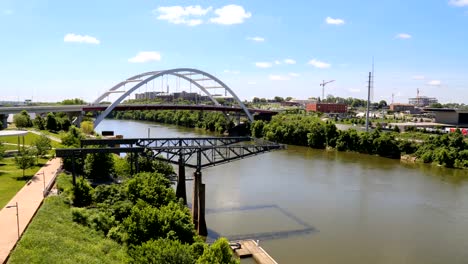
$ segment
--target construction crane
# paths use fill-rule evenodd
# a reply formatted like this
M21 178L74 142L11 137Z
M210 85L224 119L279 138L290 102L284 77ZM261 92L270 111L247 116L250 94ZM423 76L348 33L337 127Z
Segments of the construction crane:
M332 80L325 82L324 79L322 83L320 83L320 86L322 86L322 96L321 100L322 100L326 99L324 97L324 89L326 84L330 83L335 81L336 80Z

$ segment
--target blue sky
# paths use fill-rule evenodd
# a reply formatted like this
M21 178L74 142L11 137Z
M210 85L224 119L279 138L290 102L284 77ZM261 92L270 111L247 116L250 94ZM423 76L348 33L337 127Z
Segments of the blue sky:
M246 1L60 1L0 0L0 75L2 79L0 100L16 100L53 101L77 97L90 101L118 82L141 72L182 67L198 68L217 76L227 84L242 98L284 96L303 98L321 96L321 80L337 80L326 87L326 93L336 96L365 98L367 76L375 57L375 81L374 102L383 99L390 102L393 93L395 102L407 102L407 97L414 97L418 87L422 95L438 97L441 102L468 103L468 0L371 0Z

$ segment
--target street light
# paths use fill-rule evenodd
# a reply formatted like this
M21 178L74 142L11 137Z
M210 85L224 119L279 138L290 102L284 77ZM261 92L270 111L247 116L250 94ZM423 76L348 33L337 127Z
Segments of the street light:
M10 205L5 207L7 208L11 208L16 207L16 211L17 225L18 241L20 237L19 221L18 205L17 201L15 204L16 205Z

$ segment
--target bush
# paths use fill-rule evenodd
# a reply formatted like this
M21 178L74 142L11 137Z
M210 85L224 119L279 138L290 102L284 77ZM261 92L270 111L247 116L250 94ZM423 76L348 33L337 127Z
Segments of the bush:
M93 190L91 186L87 180L81 177L77 177L76 184L73 188L73 205L77 207L84 207L90 205L92 202L92 196Z
M136 176L125 183L127 193L130 201L136 203L140 199L148 203L153 206L158 207L169 204L170 201L176 201L175 191L171 187L170 189L171 184L169 180L162 175L158 173L152 173L145 172L134 175Z
M151 240L133 248L129 252L131 259L130 263L142 263L165 264L193 264L196 260L192 254L192 251L190 246L186 244L182 244L180 241L176 241L168 239L160 239L156 240Z
M210 264L214 263L233 264L240 263L240 261L234 258L228 242L226 238L220 238L212 244L209 248L205 250L202 256L197 260L196 264Z

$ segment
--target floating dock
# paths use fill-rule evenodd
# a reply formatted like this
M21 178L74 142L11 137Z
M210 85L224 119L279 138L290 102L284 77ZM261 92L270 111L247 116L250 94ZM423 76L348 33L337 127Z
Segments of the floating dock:
M242 259L245 258L252 258L259 264L278 264L264 249L260 247L256 241L252 240L244 240L231 243L231 247L237 256Z

